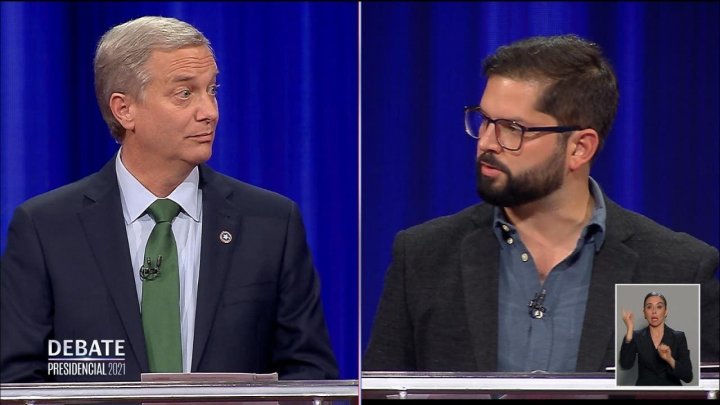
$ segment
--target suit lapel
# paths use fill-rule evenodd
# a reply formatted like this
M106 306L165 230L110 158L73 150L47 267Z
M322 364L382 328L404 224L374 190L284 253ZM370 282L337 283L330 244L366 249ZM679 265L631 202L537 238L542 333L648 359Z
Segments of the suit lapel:
M133 268L128 248L128 241L115 169L115 157L100 170L86 191L86 205L78 214L85 232L85 236L111 297L118 312L129 341L129 347L134 354L141 370L147 371L147 358L139 306L133 273Z
M666 368L666 362L660 358L655 347L649 327L647 326L641 330L639 335L641 339L637 342L638 354L638 363L642 360L644 368L651 368L656 375L663 375ZM667 329L665 329L662 342L664 342L665 336L666 338Z
M635 233L626 222L622 209L616 204L606 198L606 235L604 246L597 254L594 261L580 345L577 368L578 371L598 371L603 365L607 350L614 352L615 308L615 284L631 283L638 259L638 254L624 244ZM497 240L492 231L492 207L488 205L480 205L473 218L477 227L463 240L461 248L461 268L469 328L473 343L474 352L479 371L484 371L487 365L490 371L496 370L497 358L497 340L487 341L487 331L498 331L498 293L499 249Z
M231 263L231 256L239 234L239 225L240 219L230 203L229 198L231 193L230 189L223 187L216 181L217 177L216 173L206 166L200 166L201 184L203 199L201 255L196 308L196 314L192 362L191 371L197 371L204 352L213 323L217 307L223 292L225 278ZM235 238L228 243L221 242L220 235L226 231Z
M477 228L464 238L461 245L461 271L466 309L467 320L477 367L477 371L495 371L497 359L497 334L488 332L497 330L498 320L498 261L499 249L497 240L493 234L491 222L492 218L492 208L488 205L480 205L473 217ZM493 337L488 341L488 335Z
M606 238L601 250L596 254L593 266L579 351L577 371L598 371L604 366L603 362L606 352L611 349L614 353L615 339L615 284L621 284L630 283L637 264L638 254L625 245L625 241L633 235L633 231L625 221L620 207L606 198Z

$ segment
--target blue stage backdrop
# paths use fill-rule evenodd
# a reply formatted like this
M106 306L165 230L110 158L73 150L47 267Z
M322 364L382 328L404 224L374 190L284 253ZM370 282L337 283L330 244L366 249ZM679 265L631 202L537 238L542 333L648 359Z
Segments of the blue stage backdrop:
M718 3L662 2L625 2L619 3L572 2L382 3L362 3L362 116L361 194L362 217L362 351L366 347L390 256L393 237L400 230L438 216L451 214L480 201L475 192L475 141L464 134L463 106L478 104L485 84L480 61L499 46L528 36L576 33L602 45L618 75L621 94L618 115L611 134L591 173L611 199L670 228L688 233L718 248L719 221L718 216L719 61L719 7Z
M284 194L298 203L303 215L314 260L321 277L323 300L331 338L343 379L357 378L358 370L358 157L358 6L354 3L247 3L193 2L53 3L0 3L0 87L4 96L0 98L1 196L2 251L5 247L8 223L15 207L28 198L81 178L101 168L118 150L98 110L94 94L92 61L97 40L109 27L146 14L180 18L196 26L210 39L220 68L220 118L211 166L238 179Z

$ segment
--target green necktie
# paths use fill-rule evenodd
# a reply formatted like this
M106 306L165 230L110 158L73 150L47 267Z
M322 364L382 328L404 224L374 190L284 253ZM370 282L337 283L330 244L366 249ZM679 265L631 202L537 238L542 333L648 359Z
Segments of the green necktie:
M180 211L179 205L168 199L159 199L152 203L146 212L154 219L156 223L148 239L141 273L143 289L142 296L142 319L150 371L153 372L182 372L182 361L179 300L180 291L178 258L177 249L170 222Z

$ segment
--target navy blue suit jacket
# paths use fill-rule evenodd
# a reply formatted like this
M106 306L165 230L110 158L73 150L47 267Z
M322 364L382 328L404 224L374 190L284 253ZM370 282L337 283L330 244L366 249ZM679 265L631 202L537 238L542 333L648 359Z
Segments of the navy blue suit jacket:
M115 167L113 159L98 172L76 182L28 200L17 208L10 223L7 245L0 273L0 382L139 380L141 372L149 372L141 319ZM337 378L337 367L330 344L320 298L319 279L312 262L300 213L295 203L282 196L230 178L202 165L200 171L203 206L201 253L192 362L191 370L195 372L220 372L279 373L280 379L316 379ZM47 377L48 339L63 340L121 339L125 341L125 376ZM231 243L222 243L218 237L223 230L234 235Z
M664 324L664 330L661 342L670 347L672 356L675 360L675 369L671 368L669 364L660 357L650 335L649 327L633 331L633 338L629 344L623 339L620 351L619 361L622 368L627 369L632 367L637 356L638 362L638 371L637 386L657 386L682 385L681 380L689 383L693 378L692 366L686 338L684 332L674 330Z

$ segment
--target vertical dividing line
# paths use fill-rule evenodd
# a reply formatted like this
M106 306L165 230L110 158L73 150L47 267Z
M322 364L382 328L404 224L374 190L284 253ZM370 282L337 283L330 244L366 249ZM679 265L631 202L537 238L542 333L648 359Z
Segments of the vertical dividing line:
M358 379L358 403L361 403L362 383L361 375L362 371L362 297L362 227L362 85L362 26L362 13L361 1L358 1L358 59L357 63L358 77L357 92L358 90L358 129L357 144L358 174L357 179L358 183L357 187L358 211L358 236L357 245L358 253L357 295L358 299L357 324Z

